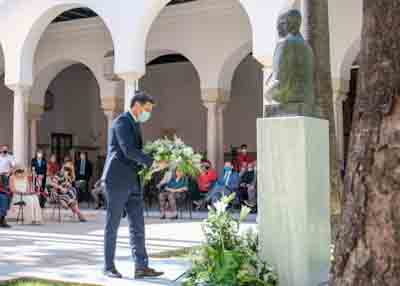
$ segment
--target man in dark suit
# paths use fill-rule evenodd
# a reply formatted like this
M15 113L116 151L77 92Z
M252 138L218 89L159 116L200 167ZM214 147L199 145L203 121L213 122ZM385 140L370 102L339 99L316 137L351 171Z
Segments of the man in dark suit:
M75 168L76 176L76 180L79 184L78 183L79 189L79 201L85 200L90 201L89 183L92 176L92 164L87 158L87 157L86 153L82 152L80 152L80 159L76 161Z
M140 125L150 119L154 102L152 97L140 91L137 91L131 101L130 110L122 114L114 120L110 132L110 136L108 144L108 153L103 172L102 180L105 182L105 190L107 198L107 214L106 218L104 252L105 258L105 263L104 274L109 277L116 278L121 278L122 276L117 270L114 263L117 235L123 210L126 210L129 223L130 244L132 248L132 253L135 263L135 278L156 277L164 274L148 267L148 258L145 246L145 234L143 208L143 194L138 173L144 165L148 167L153 166L153 159L142 151L143 145L141 129Z
M42 191L46 190L45 189L46 180L47 168L47 162L44 157L43 155L43 151L42 150L38 150L36 154L36 157L31 160L31 166L33 174L36 175L35 180L40 178L40 184ZM46 197L45 197L42 192L40 196L39 195L39 200L41 208L44 208L46 203Z
M80 158L81 159L77 160L75 167L76 175L76 180L83 180L87 182L89 182L92 176L92 172L93 168L92 169L92 164L87 158L87 157L86 153L82 152L80 154Z

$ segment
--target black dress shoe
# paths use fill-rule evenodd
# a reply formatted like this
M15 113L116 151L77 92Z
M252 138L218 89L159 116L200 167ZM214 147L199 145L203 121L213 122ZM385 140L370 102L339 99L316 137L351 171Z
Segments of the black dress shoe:
M112 278L121 279L122 277L122 276L118 271L117 269L113 269L109 270L104 270L104 275L110 278Z
M4 222L0 224L0 228L11 228L11 226L5 222Z
M154 278L162 276L165 273L163 272L154 270L154 269L147 267L147 268L135 270L135 274L134 277L135 279L148 278Z
M1 217L0 220L0 227L3 228L11 228L11 226L9 224L8 225L6 220L5 217Z

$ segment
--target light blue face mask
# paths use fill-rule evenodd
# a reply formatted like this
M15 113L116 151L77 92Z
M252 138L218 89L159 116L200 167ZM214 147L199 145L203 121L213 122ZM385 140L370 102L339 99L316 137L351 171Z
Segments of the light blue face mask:
M224 171L225 173L229 172L233 170L233 168L229 167L224 167Z
M140 115L138 119L138 120L140 123L144 123L148 121L149 119L150 121L151 116L151 112L145 111L143 111Z

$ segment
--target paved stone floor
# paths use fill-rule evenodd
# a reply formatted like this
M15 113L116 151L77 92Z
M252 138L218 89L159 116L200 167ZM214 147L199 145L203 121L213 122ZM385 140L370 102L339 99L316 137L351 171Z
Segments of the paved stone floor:
M117 255L117 268L126 276L121 280L115 280L104 278L101 274L103 262L103 241L104 211L84 211L89 219L89 223L79 223L66 212L63 213L63 223L57 223L52 217L51 212L47 211L45 215L46 219L45 225L39 226L13 225L12 229L0 230L0 280L22 277L33 277L54 280L102 285L133 285L137 286L160 285L180 285L173 281L187 270L190 265L189 260L176 258L161 259L151 258L150 265L167 273L162 278L137 282L132 279L133 271L129 248L127 221L123 220L119 233ZM196 213L193 220L161 221L157 219L157 213L151 213L152 217L146 219L146 239L147 247L150 257L166 251L199 245L203 238L201 230L201 219L205 217L206 213ZM254 221L254 217L249 220Z

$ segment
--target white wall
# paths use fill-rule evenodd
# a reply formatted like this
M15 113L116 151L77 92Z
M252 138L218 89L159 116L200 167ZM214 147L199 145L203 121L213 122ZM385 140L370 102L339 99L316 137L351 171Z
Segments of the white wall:
M332 76L335 79L341 79L350 80L350 68L358 53L359 49L359 40L361 36L362 22L362 0L329 0L329 7L330 32L331 54Z
M104 55L113 48L112 40L109 33L101 19L97 18L61 23L52 24L48 27L39 43L35 58L35 82L32 93L32 102L39 104L43 104L44 94L49 84L60 71L73 63L83 63L92 71L99 83L100 91L103 96L114 96L114 94L110 94L108 89L111 84L104 77L103 63Z
M39 144L50 144L50 139L51 133L61 133L72 134L76 140L74 144L79 146L90 147L95 147L104 142L95 142L92 137L93 136L106 133L106 120L100 108L99 88L95 79L89 70L80 65L73 65L59 74L51 84L49 88L55 96L54 103L54 109L43 114L39 123Z
M263 89L262 84L263 80L262 67L253 57L248 56L239 66L235 73L232 85L231 96L231 102L229 103L225 112L224 120L225 132L225 145L229 148L230 145L239 146L242 144L248 144L250 152L256 152L256 119L262 115L263 96L262 93Z
M147 40L147 52L149 57L154 53L164 50L177 52L190 59L198 71L200 75L201 84L202 88L222 88L219 84L220 74L225 64L235 52L246 44L252 42L252 28L247 14L239 2L235 0L223 0L221 1L201 1L183 5L171 6L163 10L153 24L149 33ZM240 64L241 59L235 64ZM249 52L251 51L251 44Z

